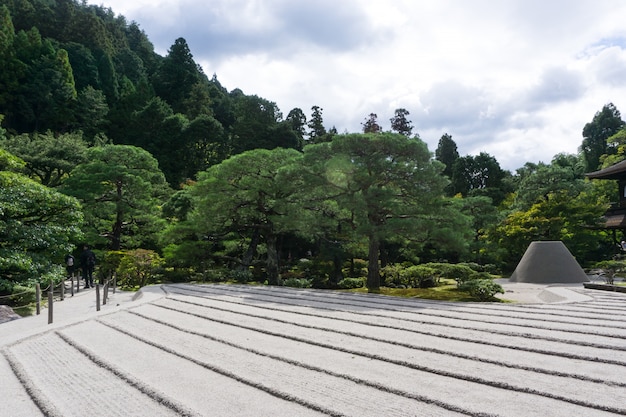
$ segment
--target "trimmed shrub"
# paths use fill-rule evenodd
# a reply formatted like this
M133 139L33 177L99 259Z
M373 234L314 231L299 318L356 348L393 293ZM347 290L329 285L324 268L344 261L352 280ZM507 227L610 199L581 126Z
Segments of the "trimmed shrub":
M490 279L473 279L463 283L459 286L459 290L468 292L472 296L476 298L481 301L489 301L494 299L495 294L500 293L505 294L502 286Z
M250 282L254 280L254 278L253 273L249 270L231 270L229 273L229 278L237 282L242 284Z
M125 252L117 268L119 285L126 288L140 288L147 285L152 284L158 281L158 274L164 262L162 258L154 251L142 249L137 249Z
M396 287L402 285L402 279L401 274L405 267L400 264L391 264L384 267L380 269L381 280L381 284L392 287Z
M367 281L363 278L345 278L343 279L337 283L337 287L340 289L350 289L361 288L365 286L365 281Z
M439 282L439 279L436 273L436 270L422 265L418 265L407 268L400 272L402 284L414 288L428 288L437 286Z
M282 280L282 286L297 288L311 288L312 284L310 280L302 278L296 278L293 277Z
M423 265L432 268L439 277L442 278L454 279L457 283L457 285L470 279L477 273L472 268L467 265L463 264L435 263L428 263Z
M188 282L192 280L191 275L192 277L192 270L188 268L166 268L163 272L163 277L164 281L175 283L179 283Z

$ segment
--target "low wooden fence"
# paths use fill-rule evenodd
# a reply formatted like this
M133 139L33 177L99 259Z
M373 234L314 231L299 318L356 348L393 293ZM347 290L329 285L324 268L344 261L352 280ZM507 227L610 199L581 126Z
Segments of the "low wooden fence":
M65 280L55 285L52 279L46 288L42 289L40 283L35 284L35 308L37 316L41 314L42 298L42 294L47 294L48 324L53 323L54 315L54 303L60 301L64 301L68 289L71 296L80 292L80 277L76 276L71 276ZM103 284L95 283L96 310L100 311L102 305L106 305L109 295L109 291L115 294L117 286L117 281L116 276L114 273L113 276L106 280ZM26 294L30 291L23 292L0 297L0 304L3 304L3 300L9 300ZM31 307L32 303L20 306L11 306L13 310ZM69 280L69 289L65 286Z

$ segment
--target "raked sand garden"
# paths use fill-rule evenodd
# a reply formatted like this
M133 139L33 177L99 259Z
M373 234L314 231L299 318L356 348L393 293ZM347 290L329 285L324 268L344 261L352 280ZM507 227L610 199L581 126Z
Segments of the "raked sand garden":
M626 294L589 290L581 286L552 287L505 283L507 303L451 303L340 292L292 289L283 287L179 284L143 288L139 294L118 292L97 312L93 291L85 291L54 305L55 323L47 324L45 314L0 323L0 416L147 416L343 416L366 417L416 416L523 416L580 417L626 415Z

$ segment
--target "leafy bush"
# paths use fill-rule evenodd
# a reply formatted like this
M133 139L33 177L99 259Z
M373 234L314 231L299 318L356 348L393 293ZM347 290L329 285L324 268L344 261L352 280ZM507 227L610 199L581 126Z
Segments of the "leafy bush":
M188 268L165 268L163 272L163 279L168 282L176 283L180 283L187 282L191 281L192 274L192 270Z
M393 287L396 287L402 285L402 280L401 273L406 267L400 264L390 264L380 269L381 280L381 284Z
M253 275L251 271L246 269L247 270L233 270L229 272L229 278L237 282L242 284L250 282L254 280L254 279Z
M466 281L459 286L459 290L468 292L471 296L475 297L481 301L489 301L494 299L495 294L500 293L504 294L503 288L497 283L490 279L474 279Z
M463 264L435 263L428 263L423 265L433 269L437 275L441 278L447 278L456 280L458 285L459 284L473 278L472 277L477 273L470 266Z
M405 269L399 273L403 284L415 288L428 288L437 286L439 282L439 279L436 273L435 269L421 265L417 265Z
M137 249L125 252L117 270L118 276L118 283L121 287L132 288L139 288L157 282L157 274L164 262L162 258L154 251L142 249Z
M344 270L344 274L349 277L353 278L357 278L367 276L368 261L366 260L354 258L351 262Z
M196 281L209 282L223 282L227 281L230 273L231 272L225 269L216 268L212 268L203 271L202 273L196 273L191 275L191 279Z
M284 286L296 288L311 288L312 284L310 280L302 278L297 278L291 277L293 278L289 278L282 280L282 285Z
M14 284L10 281L0 278L0 296L13 294L13 291Z
M28 306L36 301L36 291L35 287L27 287L19 285L14 285L12 288L12 295L5 297L4 295L0 303L8 305L12 307L17 307Z
M351 289L360 288L364 287L365 283L365 279L363 278L345 278L340 281L337 283L338 288L343 289Z
M97 259L100 261L95 273L100 282L103 283L107 279L111 277L114 273L118 272L118 269L122 260L127 254L123 251L109 251L101 255L97 254Z

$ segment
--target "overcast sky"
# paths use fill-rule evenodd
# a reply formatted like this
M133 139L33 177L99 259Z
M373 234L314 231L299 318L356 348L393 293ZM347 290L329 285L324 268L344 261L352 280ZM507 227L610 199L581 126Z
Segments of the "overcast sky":
M177 38L185 38L194 57L210 78L214 72L227 90L239 88L247 95L255 94L276 103L285 116L293 108L300 107L309 118L313 104L321 107L326 128L334 126L341 132L358 132L367 115L375 112L385 131L390 128L389 120L397 108L407 109L415 130L433 153L443 133L451 134L462 156L486 152L495 157L503 168L513 171L527 162L549 162L556 153L576 153L582 141L582 129L604 105L613 102L622 113L626 110L626 0L223 0L87 0L91 3L104 6L138 23L163 57Z

